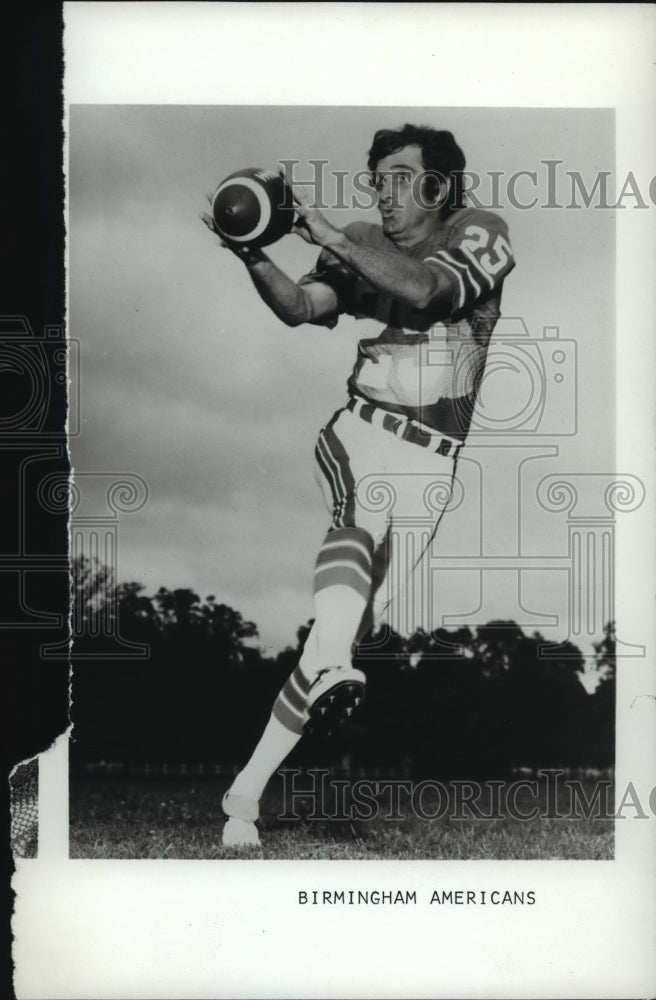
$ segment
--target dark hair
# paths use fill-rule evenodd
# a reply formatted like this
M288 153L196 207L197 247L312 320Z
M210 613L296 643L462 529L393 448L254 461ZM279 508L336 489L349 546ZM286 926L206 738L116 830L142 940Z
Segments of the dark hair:
M429 175L426 179L426 194L432 198L437 194L440 178L451 179L451 190L442 210L446 214L464 206L464 179L462 175L466 162L464 154L450 131L435 129L429 126L420 126L406 124L398 130L382 129L376 132L368 156L368 168L373 173L380 160L408 145L418 146L421 150L423 165ZM431 172L439 176L430 176Z

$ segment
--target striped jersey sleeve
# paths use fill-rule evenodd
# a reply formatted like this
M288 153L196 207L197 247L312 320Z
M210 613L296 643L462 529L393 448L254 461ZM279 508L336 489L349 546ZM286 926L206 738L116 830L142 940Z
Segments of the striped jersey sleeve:
M436 250L424 259L424 263L433 268L437 268L450 282L453 296L452 319L464 316L479 303L499 291L505 278L515 266L515 262L509 240L507 226L500 217L491 212L474 209L466 209L454 216L454 222Z

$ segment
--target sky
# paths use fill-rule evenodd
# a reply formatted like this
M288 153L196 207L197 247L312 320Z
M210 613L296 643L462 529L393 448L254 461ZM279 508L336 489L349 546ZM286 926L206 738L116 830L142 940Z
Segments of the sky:
M499 176L500 213L508 224L517 266L505 283L498 338L524 331L524 367L505 363L510 355L502 343L483 385L478 425L531 407L526 373L546 358L548 391L541 422L523 425L521 434L471 439L459 465L468 501L445 517L437 541L440 554L462 559L461 568L436 574L434 625L479 624L492 618L511 618L557 642L568 635L568 538L565 514L545 511L535 497L543 476L611 472L614 468L614 213L610 209L514 207L507 187L517 170L537 173L516 179L516 202L547 197L547 160L558 160L558 201L567 207L571 196L566 170L579 172L590 190L596 171L614 169L613 115L605 110L168 105L75 105L70 108L68 147L68 331L80 343L81 368L74 390L79 397L81 428L70 444L76 472L137 473L148 485L148 500L139 511L120 515L117 577L142 582L150 594L160 587L192 587L202 599L211 593L256 623L267 653L295 643L296 629L312 615L311 580L316 552L330 521L312 472L317 431L346 400L345 383L355 359L357 339L376 333L369 322L342 317L336 329L284 327L259 300L243 267L199 222L205 194L236 169L296 159L301 180L312 176L311 160L325 159L326 189L331 193L330 171L362 171L374 131L409 121L451 129L467 157L467 169L483 177L479 193L486 204L492 196L491 171ZM291 234L268 250L273 260L295 279L311 269L319 251ZM519 548L543 562L519 578L512 569L467 570L465 557L481 552L511 557ZM537 345L545 327L557 327L564 345L563 382L555 386L551 351ZM377 222L376 209L327 209L326 216L339 227L356 218ZM87 490L81 512L99 516L102 498ZM602 629L579 640L587 653Z

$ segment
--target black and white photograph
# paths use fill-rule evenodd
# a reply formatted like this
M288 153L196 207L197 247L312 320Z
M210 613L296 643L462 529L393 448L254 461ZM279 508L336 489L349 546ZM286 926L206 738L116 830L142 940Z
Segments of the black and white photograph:
M594 787L610 794L614 757L615 623L613 595L614 519L644 499L640 482L615 470L614 335L614 191L608 188L614 154L612 113L602 111L407 108L72 106L69 121L69 329L80 345L83 425L71 444L75 509L71 518L79 635L72 646L71 857L223 857L250 848L253 856L296 859L613 858L612 802L587 805ZM111 474L93 468L101 453Z
M492 4L487 43L474 5L386 5L212 5L66 4L65 175L68 472L33 473L45 521L68 512L70 629L42 646L46 660L70 663L69 729L15 781L16 926L29 943L39 921L73 964L82 939L90 942L74 975L17 966L17 996L259 996L638 996L655 980L644 942L655 919L635 857L653 866L653 629L643 612L652 569L644 401L653 392L650 341L643 350L654 294L636 291L654 260L643 234L656 205L648 155L627 145L626 96L586 95L570 60L574 96L497 85L475 69L495 64L489 48L528 38L529 13ZM444 16L452 39L471 33L471 57L434 62L422 17L435 30ZM50 861L51 893L71 900L60 928L53 927L53 908L35 906L37 865ZM394 947L428 949L405 974L402 961L357 961L364 940L375 937L391 959ZM640 895L641 925L601 941L604 918ZM531 4L551 40L568 15ZM330 975L316 972L328 941L346 957ZM620 13L611 5L598 45L608 47ZM594 19L575 4L571 25L578 39ZM562 954L563 964L527 962L526 949ZM315 58L316 85L292 92ZM283 958L282 941L299 937L301 956ZM210 86L211 33L222 39ZM638 21L647 9L631 4L630 38ZM453 83L455 66L476 81Z

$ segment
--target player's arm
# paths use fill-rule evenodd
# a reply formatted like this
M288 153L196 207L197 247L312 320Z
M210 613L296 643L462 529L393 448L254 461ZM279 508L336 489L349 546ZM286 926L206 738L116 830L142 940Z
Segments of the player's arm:
M377 289L422 310L430 308L436 317L441 314L445 317L450 315L452 304L452 285L441 271L432 269L421 261L411 259L396 251L369 247L353 241L344 231L335 230L335 236L331 235L323 245L348 266L357 272Z
M292 327L306 323L322 325L339 313L338 293L329 285L318 281L300 285L283 272L264 252L255 250L242 256L252 281L261 298L281 321Z
M262 250L245 247L236 249L225 242L218 231L211 216L202 212L200 218L212 232L219 237L221 244L242 260L260 297L281 321L292 327L307 323L321 325L334 325L339 311L338 293L328 284L318 281L300 285L284 273Z
M449 251L441 249L422 260L415 260L395 251L371 247L352 239L347 232L333 227L318 210L312 207L310 196L298 185L295 189L299 218L293 229L310 242L317 243L380 290L421 310L430 310L434 319L450 318L467 313L479 302L500 288L504 279L514 267L514 260L505 225L499 217L485 211L471 212Z
M437 318L441 314L445 317L450 316L453 298L451 282L441 269L428 266L422 261L415 260L393 250L370 247L352 239L347 232L331 225L321 212L311 206L312 197L301 185L296 185L293 190L299 216L293 228L300 235L309 242L320 245L342 263L365 279L377 289L418 309L430 309Z

